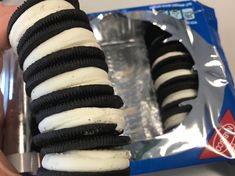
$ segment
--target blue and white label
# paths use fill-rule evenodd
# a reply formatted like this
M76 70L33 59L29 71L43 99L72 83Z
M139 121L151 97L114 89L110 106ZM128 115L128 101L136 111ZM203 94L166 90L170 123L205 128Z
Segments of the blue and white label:
M181 11L182 10L175 9L174 10L170 10L170 15L175 18L180 20L184 18L183 17Z
M182 9L182 13L185 20L194 20L195 19L195 15L193 9L191 8L185 8L187 9Z

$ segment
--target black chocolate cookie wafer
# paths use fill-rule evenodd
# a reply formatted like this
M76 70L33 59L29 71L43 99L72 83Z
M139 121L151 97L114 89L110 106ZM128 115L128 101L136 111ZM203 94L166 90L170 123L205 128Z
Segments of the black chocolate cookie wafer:
M157 42L161 43L167 38L171 37L172 35L166 31L163 30L159 27L149 22L145 22L148 23L146 27L145 36L144 35L146 45L149 50L153 44L154 43L159 43Z
M195 72L191 75L179 76L171 79L167 81L160 85L160 86L157 91L157 92L161 92L164 91L165 87L171 86L177 84L179 82L185 82L183 83L192 82L190 81L197 83L198 83L198 77L197 72Z
M109 135L119 135L123 132L119 132L116 130L117 124L88 124L90 125L85 125L77 127L58 130L53 131L45 133L39 134L33 137L33 143L38 146L44 146L51 145L62 142L77 139L84 136L88 137L94 135L92 136Z
M23 68L23 64L28 55L36 48L41 44L48 40L49 39L57 35L58 35L64 31L73 28L83 28L87 30L92 31L90 24L84 22L73 20L69 21L67 21L56 24L50 26L50 28L45 28L40 31L32 36L23 46L19 53L19 61L21 68Z
M192 57L187 53L183 54L185 55L173 56L171 56L159 62L155 65L153 66L152 70L157 70L164 66L169 65L167 64L172 64L180 62L189 62L193 64L194 63Z
M161 108L161 112L164 113L171 110L172 108L177 106L180 107L184 105L181 105L181 103L191 100L197 97L192 98L192 97L188 98L183 98L174 102L170 103L165 106Z
M197 90L198 88L198 82L194 81L189 79L188 81L176 82L178 83L172 84L170 86L170 84L165 87L163 88L165 89L159 89L157 92L157 96L158 102L160 105L161 106L163 101L164 101L165 98L171 94L175 93L179 91L190 89L192 89Z
M178 125L175 125L166 129L163 130L164 135L165 134L171 132L181 124L176 124Z
M173 51L175 52L176 51L180 51L186 53L188 53L187 49L185 47L181 42L177 41L170 41L172 42L163 43L163 44L159 46L154 46L160 44L158 43L154 43L151 47L151 49L149 51L149 57L150 65L152 65L156 59L163 55Z
M172 60L169 60L168 64L163 64L165 65L161 64L155 66L157 67L153 67L155 68L150 72L152 73L152 77L154 81L162 75L168 72L169 72L181 69L185 69L192 70L192 68L194 65L194 63L189 58L188 61L186 57L186 59L178 59L173 57Z
M98 172L67 172L53 171L47 170L43 168L39 168L37 174L37 176L129 176L130 174L130 168L125 169L123 170L114 171Z
M63 62L59 62L56 64L52 66L48 67L46 67L37 73L31 76L29 80L27 81L26 82L26 92L28 96L30 96L33 89L40 84L45 81L55 76L71 71L81 68L90 67L95 67L103 70L107 72L108 72L108 67L105 61L96 59L79 59L75 60L70 60Z
M26 69L23 75L24 81L26 81L33 75L39 72L46 67L49 67L54 65L58 63L59 62L67 62L70 60L74 60L92 58L101 60L105 61L105 57L104 52L100 49L95 47L83 46L78 46L80 47L75 47L61 50L48 55L42 58L31 65Z
M114 108L118 109L122 107L123 106L123 102L121 98L119 96L115 95L104 95L102 96L96 96L82 99L72 100L73 101L68 100L61 104L57 104L57 105L43 110L38 112L36 115L36 122L38 123L48 116L70 110L77 108L88 107L108 108Z
M37 112L43 109L51 107L68 102L76 100L84 99L85 98L97 96L102 95L114 95L114 88L108 85L85 85L83 86L69 88L53 92L49 94L43 96L35 100L34 100L30 103L30 107L33 112Z
M78 138L80 139L66 141L59 143L51 145L46 146L41 149L41 154L46 155L44 154L55 153L62 153L66 151L75 150L80 150L99 149L104 149L127 145L130 143L130 138L127 136L106 135L101 135L103 136L92 136L86 137L88 136L82 137Z
M7 33L9 37L10 32L12 28L12 27L19 17L27 10L31 7L45 0L27 0L29 1L25 1L22 5L17 8L17 9L13 14L9 21ZM73 8L79 9L79 4L78 0L64 0L70 3L75 7Z
M31 38L37 33L46 28L49 28L54 25L63 22L63 23L66 21L80 21L89 24L89 21L87 15L83 11L75 9L69 9L65 10L62 10L54 13L38 21L32 26L28 29L26 31L22 37L21 38L17 47L18 54L20 51L26 42L27 43L30 38Z
M177 105L175 106L170 109L167 110L169 111L161 112L161 118L164 124L165 122L168 118L173 116L174 115L181 113L188 113L192 110L192 106L190 105L182 106L180 107Z

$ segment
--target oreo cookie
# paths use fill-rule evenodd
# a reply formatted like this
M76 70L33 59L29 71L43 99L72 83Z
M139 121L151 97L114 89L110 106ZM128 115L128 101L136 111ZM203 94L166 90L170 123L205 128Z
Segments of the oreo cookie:
M178 55L177 57L172 57L172 58L162 62L162 63L157 64L153 69L152 72L151 70L153 80L155 80L162 75L168 72L174 71L180 69L185 69L192 70L194 63L192 60L185 56L179 56L183 58L178 59Z
M97 136L81 137L78 139L67 141L51 145L46 146L41 149L41 154L43 155L53 153L62 153L66 151L76 150L80 150L99 149L110 148L127 145L130 143L130 138L127 136L106 135L105 135L101 135L103 136Z
M29 80L26 81L26 92L28 96L30 96L33 89L40 84L45 81L55 76L71 71L81 68L90 67L96 67L108 72L108 67L105 61L96 59L78 59L74 60L70 59L70 60L62 62L58 62L58 63L51 66L50 67L46 67L37 73L32 75Z
M164 31L159 27L149 22L144 22L146 23L146 27L145 36L144 36L147 49L150 49L153 44L155 44L155 46L157 46L161 44L165 39L171 37L172 35L166 31Z
M192 98L183 98L181 99L176 101L166 105L167 106L162 107L161 112L164 113L171 110L173 108L177 106L180 107L182 106L181 103L194 99Z
M165 106L161 109L162 120L163 119L165 123L166 121L166 120L174 116L175 115L182 113L190 113L190 112L192 108L192 106L191 105L184 105L184 106L180 105L182 103L188 100L190 100L193 98L183 98L183 99L176 101ZM168 132L177 127L180 124L178 124L171 127L166 128L168 129L164 129L164 133ZM169 115L169 110L172 114ZM184 108L186 106L185 110Z
M12 28L12 27L19 17L27 10L31 7L43 1L46 1L44 0L27 0L29 1L25 1L22 5L18 7L16 11L14 12L9 21L7 32L8 37L10 33L10 32ZM70 4L74 6L74 8L78 9L80 8L79 6L79 2L76 0L64 0L66 1L70 3Z
M159 103L161 105L165 98L171 94L175 93L179 91L190 89L192 89L197 90L198 88L198 82L194 81L189 79L188 81L177 82L174 84L169 84L163 88L158 90L157 93L158 104Z
M70 60L76 60L80 59L81 60L91 58L97 59L105 61L105 57L104 53L101 49L94 47L85 46L81 46L79 47L75 47L58 51L50 54L42 58L31 65L29 66L23 74L24 81L28 81L32 75L36 74L46 67L50 67L58 63L63 62L67 62Z
M154 43L151 47L149 51L149 59L150 65L152 65L156 59L163 55L173 51L182 51L180 52L188 53L187 49L185 47L181 42L177 41L170 41L172 42L162 43L159 47L159 43Z
M161 118L163 123L165 123L165 122L168 118L173 116L174 115L182 113L188 113L192 110L192 106L190 105L183 106L179 107L177 104L176 106L169 108L168 111L161 112Z
M37 176L129 176L130 174L130 168L129 168L122 170L115 171L99 172L63 172L47 170L43 168L39 168L37 174Z
M163 130L164 135L165 134L168 133L172 131L180 125L180 124L176 125L175 125L169 128Z
M196 72L195 71L192 75L180 76L173 78L165 82L159 87L157 92L161 92L164 91L165 87L171 86L177 84L179 82L183 83L184 81L184 83L191 82L191 81L197 83L198 83L198 76Z
M84 22L73 20L69 21L63 22L57 24L51 25L50 28L46 28L39 31L35 34L24 44L22 48L19 52L19 61L21 68L23 68L23 64L28 55L36 48L41 44L51 38L57 35L66 30L77 27L86 29L90 31L92 31L90 24Z
M53 92L49 94L43 96L35 100L34 100L30 103L30 107L33 112L37 112L46 108L52 107L57 105L60 104L76 100L84 99L85 98L97 96L102 95L114 95L114 90L111 86L105 85L88 85L86 86L82 86L65 89Z
M45 133L39 134L33 137L33 143L38 146L40 147L54 144L72 140L80 138L85 136L89 138L91 136L108 135L119 135L123 132L120 132L116 131L117 124L91 124L89 125L85 125L77 127L58 130Z
M155 65L154 66L152 69L153 70L157 69L155 70L157 70L164 66L165 66L169 64L173 64L179 62L189 62L193 64L194 64L192 57L187 53L183 54L185 55L171 56L159 62Z
M37 113L36 114L36 122L39 123L45 118L51 115L59 113L77 108L88 107L110 108L114 108L118 109L122 107L123 106L123 102L122 100L119 96L115 95L102 95L104 96L100 96L88 97L83 99L69 100L64 100L64 102L40 111Z
M78 21L83 22L89 24L89 21L87 16L86 13L80 10L74 9L69 9L65 10L62 10L49 15L46 17L36 22L34 25L27 29L23 36L21 38L17 47L18 54L20 52L25 44L26 43L30 40L30 38L34 37L35 34L39 33L42 29L49 28L54 25L63 23L66 21Z

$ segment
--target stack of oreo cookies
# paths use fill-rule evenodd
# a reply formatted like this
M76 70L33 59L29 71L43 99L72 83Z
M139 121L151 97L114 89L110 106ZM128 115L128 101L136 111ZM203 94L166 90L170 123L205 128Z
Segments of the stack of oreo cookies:
M152 77L161 114L164 130L166 132L170 131L182 123L192 109L192 105L183 105L182 103L188 100L194 99L197 97L198 85L198 77L197 72L193 69L194 63L193 59L190 54L185 47L180 41L171 41L165 40L171 37L169 33L152 24L148 24L145 37L146 44L148 51Z
M95 39L86 14L80 10L78 0L28 0L16 10L10 20L8 30L9 40L14 50L18 53L20 66L24 72L23 76L26 83L26 91L32 100L30 105L31 109L35 116L40 133L33 138L34 143L41 148L42 160L42 167L38 172L38 176L112 176L129 176L129 164L130 152L119 147L129 144L130 140L129 136L119 136L123 133L124 127L124 117L123 110L119 109L124 105L122 99L118 96L114 94L114 90L108 76L108 67L105 61L105 57L103 52Z

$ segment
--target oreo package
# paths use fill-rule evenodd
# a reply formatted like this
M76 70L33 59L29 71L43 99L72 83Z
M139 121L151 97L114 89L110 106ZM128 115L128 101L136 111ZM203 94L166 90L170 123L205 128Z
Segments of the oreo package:
M119 145L129 143L128 135L132 138L131 143L127 148L131 150L132 156L131 167L126 169L111 173L107 172L106 175L127 175L131 169L131 175L140 175L199 164L230 160L234 159L235 153L235 94L233 80L219 38L217 22L214 10L196 1L192 0L174 3L162 4L95 13L89 15L90 24L97 40L104 52L98 49L83 48L79 49L72 48L85 59L77 61L76 55L70 58L71 62L64 66L67 57L73 56L68 48L62 55L59 51L56 55L48 55L43 59L37 62L37 66L31 66L24 72L23 77L18 78L22 73L17 65L17 57L9 50L4 57L3 71L0 77L1 87L4 97L4 113L10 117L14 114L24 114L25 120L20 123L19 127L24 126L26 130L19 130L20 136L24 136L23 131L31 136L26 136L28 140L42 145L41 153L60 152L69 149L77 148L86 144L86 140L80 139L82 135L94 136L90 146L100 133L103 141L109 141L108 134L115 138ZM100 102L100 106L104 106L108 103L118 109L122 104L121 97L124 104L126 126L124 132L124 136L118 137L123 131L116 131L117 124L103 124L70 128L38 134L37 123L43 120L46 115L56 112L51 107L56 99L56 104L62 110L70 108L71 104L61 104L67 97L71 100L95 94L97 98L89 100L85 99L82 103L92 104L92 100ZM79 89L74 88L62 90L60 95L51 93L33 101L26 100L26 93L30 94L36 85L56 75L58 71L65 72L76 67L84 67L90 64L99 68L109 74L114 87L99 85L91 89L85 86ZM70 175L74 173L51 171L41 168L37 174L42 175ZM30 142L24 145L15 140L15 145L26 146L25 152L40 151L36 146L31 146ZM42 112L33 114L36 118L30 118L29 101L33 110L46 109ZM23 171L27 172L36 171L41 165L35 162L35 166ZM31 132L27 130L31 119L33 124ZM108 142L107 147L116 147L116 143ZM51 148L49 144L60 142L55 148ZM9 103L11 101L18 102L17 105ZM30 82L24 86L23 80ZM76 107L82 105L74 101ZM52 72L48 73L52 68L57 68ZM23 87L27 87L27 92L23 91ZM120 97L114 96L114 90ZM59 59L62 64L55 64ZM107 65L103 64L105 56ZM21 89L16 84L22 84ZM37 75L38 70L43 74ZM74 0L67 0L73 4ZM65 137L70 143L65 142ZM39 160L37 155L34 160ZM31 32L28 37L35 32ZM32 135L36 136L33 140Z
M174 3L162 4L90 14L90 22L96 37L105 53L110 74L116 93L123 97L126 121L125 133L132 137L132 143L129 147L132 152L131 174L136 175L143 174L193 165L234 159L235 153L234 147L235 117L235 98L234 85L224 53L220 43L217 22L214 10L195 1L186 1Z

